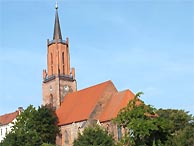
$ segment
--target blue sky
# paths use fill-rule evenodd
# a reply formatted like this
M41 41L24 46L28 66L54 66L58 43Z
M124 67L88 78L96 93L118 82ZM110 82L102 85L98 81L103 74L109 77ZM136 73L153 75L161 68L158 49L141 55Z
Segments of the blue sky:
M141 99L157 108L170 108L183 109L194 114L194 2L191 0L58 0L59 6L59 15L62 33L64 39L68 36L70 40L71 66L76 68L76 77L79 90L111 79L119 91L129 89L135 93L139 91L145 92ZM52 39L55 13L55 0L0 0L0 90L0 115L14 111L20 106L26 107L31 104L35 106L41 105L42 97L42 70L46 68L46 53L47 49L46 42L47 39Z

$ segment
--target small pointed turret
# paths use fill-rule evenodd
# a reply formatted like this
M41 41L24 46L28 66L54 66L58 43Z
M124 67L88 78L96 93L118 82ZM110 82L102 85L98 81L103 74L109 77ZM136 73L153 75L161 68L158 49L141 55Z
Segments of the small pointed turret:
M54 27L53 40L62 40L62 36L60 26L58 14L58 5L56 1L56 8L55 21Z

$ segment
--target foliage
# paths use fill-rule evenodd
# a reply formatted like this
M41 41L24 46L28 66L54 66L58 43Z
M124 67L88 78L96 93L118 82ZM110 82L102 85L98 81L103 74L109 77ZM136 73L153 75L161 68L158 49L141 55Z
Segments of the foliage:
M134 100L129 101L128 105L120 111L116 119L114 120L116 124L117 124L125 129L125 134L121 140L119 145L132 146L143 146L162 145L167 139L169 132L168 128L169 129L171 125L171 124L167 123L169 122L163 118L157 116L156 111L156 109L149 105L145 105L143 102L139 100L139 98L142 93L143 92L138 92L140 93L137 93L134 99Z
M33 132L35 131L31 131L25 135L23 135L16 133L9 133L0 145L3 146L30 146L34 145L32 146L37 146L41 145L41 141L37 134L38 133Z
M193 146L194 144L194 117L187 112L183 111L185 110L167 109L159 109L157 112L157 113L159 116L169 120L172 126L170 130L171 136L169 136L167 143L166 141L166 146L170 146L168 145L175 146Z
M80 134L79 132L78 139L74 140L73 146L115 146L114 141L112 136L108 134L109 133L100 127L96 125L97 126L91 127L87 127L89 128L84 129L83 134Z
M190 125L191 121L194 120L193 116L191 115L188 114L190 113L183 111L185 110L169 109L159 109L157 112L157 114L161 117L166 118L164 119L169 119L173 126L171 130L172 134L173 133L179 130L182 130L186 127L184 126Z
M40 146L54 146L56 145L45 143L44 143Z
M17 117L17 120L12 128L12 130L6 137L3 141L1 145L4 146L39 146L43 144L44 143L48 143L55 144L56 135L58 134L59 130L57 124L57 118L52 110L45 106L40 107L36 110L31 104L28 108Z

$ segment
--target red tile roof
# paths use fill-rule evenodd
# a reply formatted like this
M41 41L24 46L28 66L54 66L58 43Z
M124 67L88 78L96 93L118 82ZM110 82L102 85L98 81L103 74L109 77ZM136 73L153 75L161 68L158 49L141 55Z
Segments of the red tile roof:
M19 115L19 111L15 111L15 112L7 114L0 116L0 125L6 125L10 123Z
M126 91L119 92L113 95L107 104L105 109L101 114L99 117L99 121L102 122L108 121L111 120L116 117L119 111L127 105L130 100L134 99L134 95L135 96L130 90L124 90Z
M64 100L60 108L56 110L56 113L58 117L59 121L58 125L64 125L69 124L75 122L83 121L88 119L92 112L95 108L100 98L104 95L106 90L113 93L117 92L116 89L111 81L107 81L107 82L102 83L85 89L75 92L68 94L64 97ZM110 90L109 88L110 86Z

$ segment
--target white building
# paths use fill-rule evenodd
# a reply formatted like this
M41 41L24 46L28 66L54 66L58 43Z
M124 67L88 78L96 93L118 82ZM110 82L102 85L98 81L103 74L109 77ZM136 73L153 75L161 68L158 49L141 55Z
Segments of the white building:
M14 112L3 115L0 116L0 142L5 138L6 134L8 134L11 130L12 125L13 127L13 122L15 122L18 115L20 115L20 114L23 110L23 108L21 107L19 107L18 110L17 110Z

